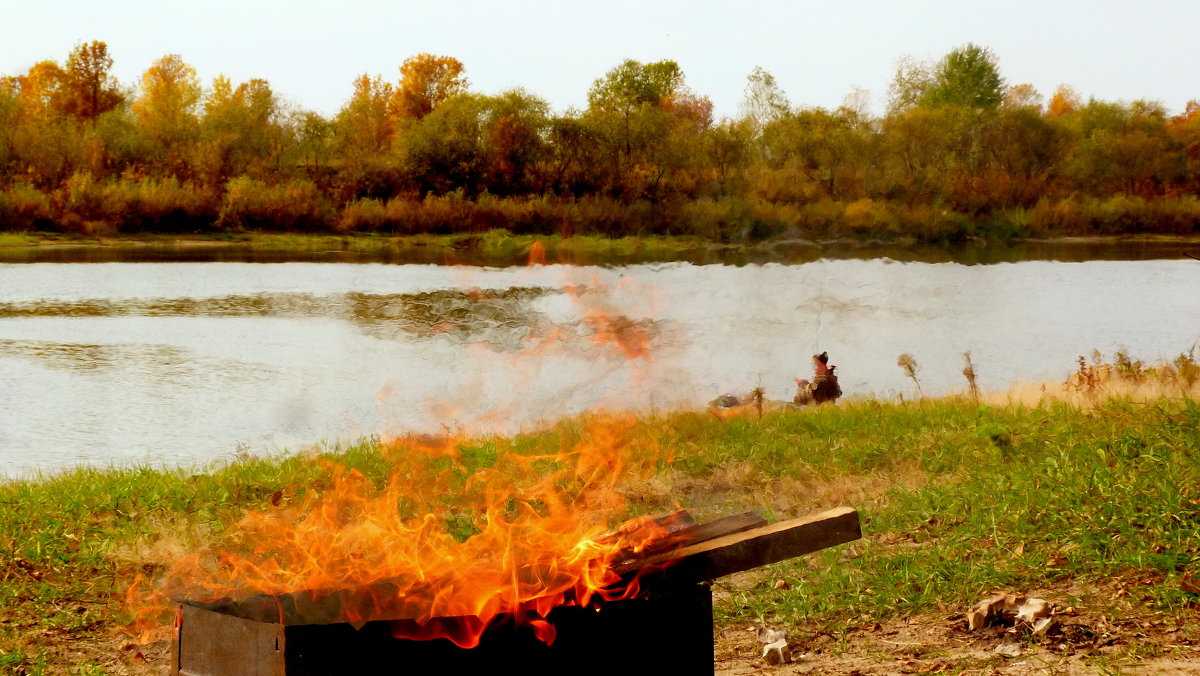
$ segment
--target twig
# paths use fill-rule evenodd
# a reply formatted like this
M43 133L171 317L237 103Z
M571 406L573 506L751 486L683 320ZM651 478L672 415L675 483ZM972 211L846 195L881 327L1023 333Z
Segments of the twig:
M1200 261L1200 257L1198 257L1192 254L1188 253L1185 252L1184 255L1195 260L1196 260Z

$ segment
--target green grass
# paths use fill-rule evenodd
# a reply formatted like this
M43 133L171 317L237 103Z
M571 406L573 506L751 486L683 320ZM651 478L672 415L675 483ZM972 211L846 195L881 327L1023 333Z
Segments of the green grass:
M19 232L0 232L0 248L15 247L24 247L36 245L39 241L38 237L27 233Z
M268 232L247 230L177 236L160 234L126 235L104 238L74 234L56 234L0 233L0 248L34 248L47 243L118 247L172 248L194 246L233 247L268 253L304 255L349 253L395 262L416 262L521 265L527 263L536 243L544 250L544 263L586 263L605 264L702 259L713 252L731 248L691 237L647 236L613 238L593 235L578 235L570 237L514 234L500 229L480 233L426 234L391 236L372 233L333 234Z
M719 581L718 621L821 625L837 631L858 622L968 605L997 587L1021 592L1127 580L1131 599L1154 613L1179 612L1200 599L1181 588L1184 575L1200 576L1200 404L1189 398L1161 398L1143 404L1116 397L1085 408L1051 401L1036 407L980 406L958 398L897 405L872 401L723 421L699 412L644 418L629 432L643 447L669 449L654 475L628 484L629 513L653 513L681 504L706 519L754 507L778 519L845 503L860 509L864 540L766 568L745 580ZM327 484L330 470L305 454L285 458L244 459L212 472L148 469L86 469L0 485L0 673L42 673L81 641L101 645L64 671L57 666L44 673L107 673L90 661L114 651L108 629L127 620L119 598L135 575L159 573L172 555L162 544L216 538L247 509L265 509L275 502L292 503ZM465 444L457 462L430 459L427 467L461 485L478 470L504 468L507 456L552 452L588 434L586 420L568 420L538 435ZM392 464L370 440L322 454L361 471L381 487ZM461 540L475 532L470 507L446 495L446 528ZM769 583L781 577L793 588L778 591Z

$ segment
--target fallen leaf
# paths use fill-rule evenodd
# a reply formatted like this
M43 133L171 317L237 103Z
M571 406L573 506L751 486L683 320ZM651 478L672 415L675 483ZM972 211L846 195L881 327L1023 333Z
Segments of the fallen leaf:
M968 629L972 631L987 626L1004 612L1013 612L1020 603L1025 599L1011 594L999 593L994 596L979 602L967 612L968 624Z
M1053 618L1049 617L1045 617L1034 623L1032 632L1034 636L1039 636L1047 634L1054 624Z
M1017 611L1016 618L1032 624L1045 617L1048 617L1051 611L1051 604L1042 599L1029 599L1019 607Z

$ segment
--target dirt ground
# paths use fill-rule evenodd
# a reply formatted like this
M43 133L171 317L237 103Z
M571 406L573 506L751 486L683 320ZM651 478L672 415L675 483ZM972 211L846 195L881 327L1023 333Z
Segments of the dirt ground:
M742 624L717 630L716 675L737 676L748 674L822 674L852 676L872 674L1057 674L1065 675L1118 674L1200 674L1200 609L1190 608L1168 616L1141 616L1133 612L1110 616L1103 613L1060 609L1047 636L1033 637L1027 627L995 625L969 633L965 613L929 613L903 620L865 624L838 635L803 627L787 630L792 664L770 665L762 658L757 626Z
M1046 674L1073 676L1109 674L1200 674L1200 608L1192 607L1170 615L1140 615L1134 612L1111 615L1097 612L1057 609L1054 628L1044 637L1033 638L1025 627L994 626L969 633L964 612L928 613L909 618L857 626L837 635L812 627L785 627L793 660L791 664L771 665L761 658L762 646L758 639L758 626L743 623L717 629L715 673L719 676L739 676L751 674L858 676L892 674ZM121 636L101 632L88 636L43 637L42 645L50 643L63 663L51 666L49 674L80 674L70 665L90 662L111 674L166 675L170 652L166 642L137 647ZM43 673L17 668L14 674Z

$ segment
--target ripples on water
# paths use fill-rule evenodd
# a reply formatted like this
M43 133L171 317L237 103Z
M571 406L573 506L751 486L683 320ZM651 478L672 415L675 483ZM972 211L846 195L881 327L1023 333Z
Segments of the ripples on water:
M724 392L764 387L769 398L790 399L792 377L806 375L808 354L829 349L846 393L895 396L913 387L895 361L902 352L916 355L925 392L933 394L961 390L961 353L971 349L983 388L1002 388L1014 381L1062 380L1078 354L1124 349L1143 359L1169 358L1190 348L1200 336L1200 262L1184 261L1031 262L983 266L847 260L760 266L670 264L617 267L470 268L422 265L280 264L0 264L0 476L85 463L201 463L228 457L237 449L262 451L367 435L454 430L512 432L539 421L600 406L637 408L699 405Z

